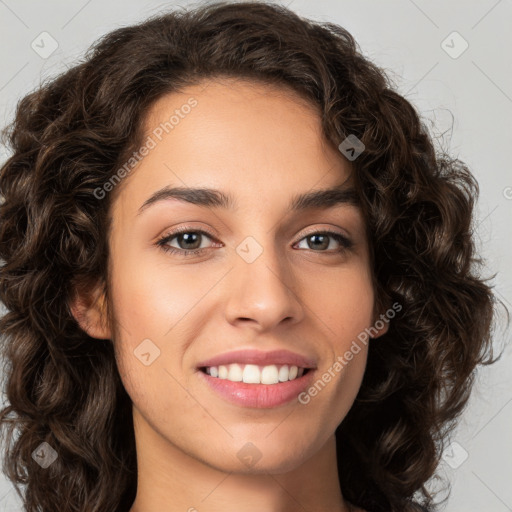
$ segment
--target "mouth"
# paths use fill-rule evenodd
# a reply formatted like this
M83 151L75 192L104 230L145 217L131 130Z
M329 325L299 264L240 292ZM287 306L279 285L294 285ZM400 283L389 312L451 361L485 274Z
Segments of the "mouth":
M254 384L273 385L298 379L309 373L311 368L285 364L281 365L274 364L268 365L242 364L232 363L232 364L213 366L205 366L199 367L199 370L213 378L235 382L242 382L246 384Z
M206 385L206 390L229 404L245 408L268 409L294 404L301 403L300 396L312 384L316 369L293 366L286 368L287 365L270 365L262 367L251 365L234 364L227 365L200 367L196 373L201 381Z
M231 404L248 408L271 408L297 401L298 397L312 382L317 366L316 358L306 356L286 350L263 351L259 350L245 349L221 354L199 363L196 367L196 373L200 379L214 395Z

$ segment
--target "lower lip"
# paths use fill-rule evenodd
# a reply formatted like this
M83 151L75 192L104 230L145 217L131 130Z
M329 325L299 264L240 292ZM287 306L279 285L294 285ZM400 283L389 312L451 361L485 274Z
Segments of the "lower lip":
M297 400L298 395L310 385L314 372L312 368L307 373L300 377L293 380L270 385L260 384L250 384L242 382L235 382L210 376L199 369L200 378L204 379L209 386L222 397L231 403L244 407L261 408L271 408L283 405L293 400Z

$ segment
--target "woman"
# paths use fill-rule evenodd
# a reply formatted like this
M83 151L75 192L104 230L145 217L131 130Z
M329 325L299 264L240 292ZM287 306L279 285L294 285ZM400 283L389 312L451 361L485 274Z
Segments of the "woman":
M104 36L82 62L21 100L8 135L13 154L1 170L0 297L9 312L1 319L8 403L0 418L8 432L4 471L15 484L26 484L26 511L200 511L226 510L397 511L432 510L435 503L426 486L439 464L443 441L468 400L475 368L491 359L491 329L497 300L478 272L471 229L478 184L463 162L435 153L431 139L414 108L391 87L384 73L360 54L351 35L339 26L305 20L283 7L251 2L239 4L217 3L186 12L170 12Z

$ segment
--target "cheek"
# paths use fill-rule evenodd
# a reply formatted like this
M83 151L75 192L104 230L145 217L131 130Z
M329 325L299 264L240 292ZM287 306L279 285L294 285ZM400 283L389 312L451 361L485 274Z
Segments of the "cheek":
M111 296L115 323L114 336L119 372L126 388L134 402L140 403L164 402L162 390L157 388L165 381L166 393L172 393L175 397L183 395L182 406L186 407L190 398L173 378L182 379L183 359L191 340L195 339L200 333L205 318L201 313L205 298L215 283L219 281L219 277L209 272L199 278L198 273L186 272L178 264L173 270L156 260L142 264L143 258L125 251L125 258L118 258L114 260L111 276Z
M320 399L317 405L333 412L333 425L338 424L349 410L359 389L365 372L368 346L367 329L371 326L374 301L374 293L370 274L365 266L361 264L341 269L328 279L322 280L323 285L312 288L309 300L313 314L318 319L317 326L325 334L328 345L326 363L319 375L316 387Z
M215 276L205 276L205 279L197 280L190 272L186 272L178 265L172 271L160 262L151 261L143 263L143 258L128 257L114 262L112 276L112 299L116 319L134 341L146 338L162 339L170 335L171 329L175 333L181 329L187 322L187 315L201 300L215 282Z
M337 347L337 352L343 350L345 345L371 325L374 301L374 292L370 274L365 266L361 264L345 268L341 268L334 274L329 275L328 278L317 281L318 285L310 288L308 302L312 312L326 327L326 332L331 340Z

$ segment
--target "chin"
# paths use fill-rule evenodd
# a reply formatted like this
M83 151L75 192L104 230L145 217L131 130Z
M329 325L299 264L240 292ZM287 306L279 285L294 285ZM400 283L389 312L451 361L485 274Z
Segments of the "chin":
M299 467L312 456L315 450L312 444L307 445L303 442L291 443L289 437L286 443L280 436L271 440L272 434L265 439L266 432L259 438L247 437L245 441L233 441L230 446L218 451L212 457L212 450L207 454L202 454L201 459L208 465L218 470L240 474L254 475L259 474L280 474L289 472ZM303 448L308 445L307 451Z

